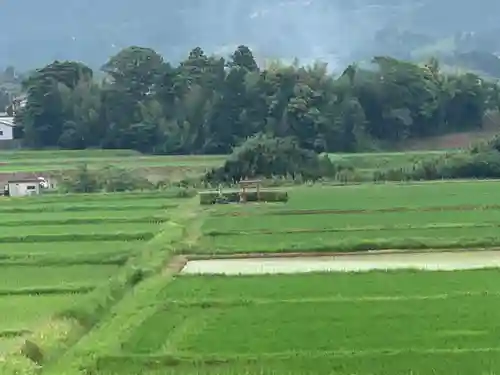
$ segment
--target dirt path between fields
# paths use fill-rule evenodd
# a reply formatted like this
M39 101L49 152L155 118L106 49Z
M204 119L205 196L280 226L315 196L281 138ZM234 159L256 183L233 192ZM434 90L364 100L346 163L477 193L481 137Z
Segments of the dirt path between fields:
M437 270L449 271L488 268L500 268L500 251L449 251L451 252L393 253L373 253L318 256L273 257L216 259L190 259L182 269L181 274L222 274L226 275L279 274L286 274L316 272L348 272L378 270L408 269Z

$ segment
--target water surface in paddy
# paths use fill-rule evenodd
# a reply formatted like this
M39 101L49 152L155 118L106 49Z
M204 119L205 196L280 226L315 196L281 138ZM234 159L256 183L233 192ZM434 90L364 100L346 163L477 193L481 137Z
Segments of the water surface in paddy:
M463 251L459 252L392 253L386 253L355 255L346 255L311 257L300 257L286 258L282 257L232 259L190 260L180 273L187 274L217 274L236 275L241 274L245 275L258 274L283 274L317 272L345 272L379 270L410 269L435 270L449 270L447 271L500 267L500 251Z

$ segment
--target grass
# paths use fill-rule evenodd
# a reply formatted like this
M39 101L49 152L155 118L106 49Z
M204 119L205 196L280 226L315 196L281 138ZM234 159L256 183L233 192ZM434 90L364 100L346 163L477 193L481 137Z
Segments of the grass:
M0 330L7 330L36 329L38 324L41 324L53 314L63 309L68 308L74 304L81 296L77 294L58 294L46 296L25 295L5 296L0 296L0 309L1 313L0 326Z
M495 312L500 304L500 288L497 282L500 270L481 270L457 272L422 272L412 271L235 277L213 276L182 276L164 287L158 298L162 303L129 333L118 351L101 357L95 364L98 374L131 374L138 370L146 374L322 374L326 373L370 375L449 373L458 374L497 373L499 369L497 338L500 328Z

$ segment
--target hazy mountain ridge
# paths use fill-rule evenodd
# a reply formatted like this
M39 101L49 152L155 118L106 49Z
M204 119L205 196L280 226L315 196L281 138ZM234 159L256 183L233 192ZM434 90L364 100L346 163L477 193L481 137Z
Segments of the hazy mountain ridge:
M496 0L483 0L479 8L476 2L458 2L454 0L350 0L259 0L185 0L181 2L150 0L135 1L129 0L50 0L43 2L31 0L28 8L26 1L4 0L0 6L0 22L6 31L0 35L0 66L14 65L22 70L40 66L56 59L71 59L83 61L94 67L98 67L122 48L131 45L142 45L152 47L164 55L166 59L175 61L185 57L190 49L198 45L210 53L228 53L238 44L249 44L259 59L297 57L306 62L319 59L341 67L351 60L365 59L375 54L389 54L404 58L418 58L427 54L434 54L444 49L447 56L459 52L479 49L491 53L499 51L497 15L500 11L500 3Z

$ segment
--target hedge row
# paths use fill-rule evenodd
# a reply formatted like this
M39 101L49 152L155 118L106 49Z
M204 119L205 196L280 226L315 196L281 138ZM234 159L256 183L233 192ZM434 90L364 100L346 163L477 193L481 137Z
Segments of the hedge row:
M206 192L199 192L200 202L201 205L209 205L219 203L240 203L240 192L238 191L223 192L222 194L216 191L210 191ZM261 190L258 194L257 191L250 191L246 193L246 202L255 202L259 201L268 202L287 202L289 198L287 192L278 190Z

